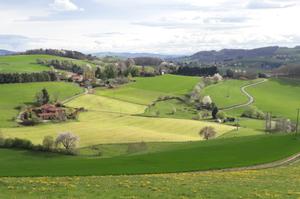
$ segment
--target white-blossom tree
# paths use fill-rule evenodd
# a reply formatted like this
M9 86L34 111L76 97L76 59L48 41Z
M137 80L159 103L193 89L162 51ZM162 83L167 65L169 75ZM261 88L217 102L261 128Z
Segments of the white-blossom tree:
M211 105L212 104L212 100L210 96L204 96L202 100L202 103L205 105Z

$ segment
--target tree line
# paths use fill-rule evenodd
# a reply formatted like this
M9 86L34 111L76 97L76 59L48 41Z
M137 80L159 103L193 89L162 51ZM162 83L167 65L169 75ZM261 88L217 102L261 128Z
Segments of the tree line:
M49 72L44 71L46 72L34 73L0 73L0 84L9 83L20 83L37 82L56 81L59 80L54 72L47 71Z
M217 67L214 66L210 67L205 67L201 68L197 67L182 67L182 66L177 70L176 74L182 75L193 76L212 76L218 73L219 72Z
M80 65L68 60L60 60L54 59L50 60L42 59L37 59L37 63L43 65L45 65L51 67L51 66L55 68L55 69L68 71L71 72L79 74L83 74L83 66Z
M18 53L21 54L26 55L43 54L57 56L70 58L84 60L92 60L96 59L96 57L89 54L90 55L86 55L80 52L76 51L67 50L49 49L35 49L31 50L28 50L22 53Z

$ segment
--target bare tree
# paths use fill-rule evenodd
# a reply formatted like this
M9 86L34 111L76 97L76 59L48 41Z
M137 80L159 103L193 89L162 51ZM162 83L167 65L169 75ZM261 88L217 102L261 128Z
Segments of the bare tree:
M64 148L68 151L75 149L77 145L78 140L79 142L79 137L69 132L67 132L59 134L55 141L56 145L58 145L62 144Z
M216 136L217 133L213 127L209 126L202 128L199 133L199 135L203 137L203 138L207 140Z

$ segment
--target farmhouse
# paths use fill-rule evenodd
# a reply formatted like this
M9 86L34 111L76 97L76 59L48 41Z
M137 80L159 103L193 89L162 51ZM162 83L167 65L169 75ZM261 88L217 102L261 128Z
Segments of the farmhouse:
M45 120L58 120L65 119L65 110L59 107L57 107L54 105L48 104L46 104L40 107L35 109L34 111L36 112L40 119Z

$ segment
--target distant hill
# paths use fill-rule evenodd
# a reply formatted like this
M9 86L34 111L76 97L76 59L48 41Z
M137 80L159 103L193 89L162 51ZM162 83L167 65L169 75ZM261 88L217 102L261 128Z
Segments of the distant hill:
M194 64L194 66L201 65L212 65L233 66L257 68L267 68L267 69L280 67L280 66L288 64L300 64L300 47L291 48L274 46L267 47L252 49L225 49L218 51L201 51L194 54L190 56L181 57L172 59L171 60L184 65L189 65Z
M6 50L0 49L0 56L10 55L15 53L16 52Z
M93 53L94 56L101 57L111 56L114 57L118 57L127 59L128 58L145 57L151 57L163 59L167 59L179 57L179 55L167 55L163 54L147 53L131 53L123 52L125 53L108 52L101 52L97 53Z

